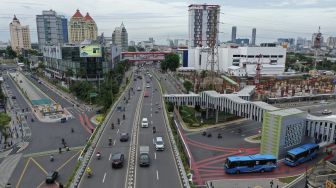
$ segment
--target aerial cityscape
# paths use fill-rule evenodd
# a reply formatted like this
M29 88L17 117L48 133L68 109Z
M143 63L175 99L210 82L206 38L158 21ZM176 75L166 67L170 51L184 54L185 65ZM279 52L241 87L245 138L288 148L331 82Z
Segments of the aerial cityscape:
M93 187L136 188L336 188L336 35L335 20L336 2L328 0L244 1L240 0L190 1L176 0L169 2L159 0L105 1L40 1L34 0L30 2L1 0L0 51L0 188L89 188Z

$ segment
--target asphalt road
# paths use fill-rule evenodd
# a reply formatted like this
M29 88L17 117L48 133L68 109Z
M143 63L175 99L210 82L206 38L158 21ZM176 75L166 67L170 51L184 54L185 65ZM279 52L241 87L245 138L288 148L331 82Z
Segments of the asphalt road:
M125 112L122 112L114 111L99 141L94 153L100 152L102 157L99 161L94 154L92 157L88 166L92 169L94 175L90 178L84 177L81 180L79 187L111 187L112 184L114 188L115 187L120 187L120 188L125 186L125 179L127 171L128 156L130 145L130 141L126 142L120 142L119 139L121 133L129 133L131 136L131 130L133 123L135 113L139 99L143 96L141 91L136 91L136 87L143 87L143 81L139 79L133 83L134 95L131 91L131 97L127 104L124 100L121 100L117 106L125 107ZM113 154L119 152L124 153L125 159L123 168L117 169L112 169L112 163L111 159ZM108 139L112 137L112 146L109 146ZM118 125L117 121L118 117L121 121L120 125ZM114 130L109 126L114 122ZM125 113L126 118L124 121L122 117L124 113ZM128 91L124 94L128 97Z
M55 153L55 163L51 163L49 160L49 154L40 154L36 152L49 152L52 150L56 150L60 147L62 147L61 140L63 137L69 147L83 146L90 134L82 125L79 116L86 116L85 114L73 109L72 112L75 118L70 120L65 123L44 123L37 121L25 99L17 89L14 82L5 75L2 75L5 79L4 83L10 91L11 95L16 96L16 99L12 99L18 104L20 110L24 109L28 119L27 123L31 130L32 134L32 138L27 148L22 152L24 155L31 154L35 157L28 162L28 158L23 158L16 167L9 181L10 182L18 187L37 187L45 177L45 173L52 169L59 168L61 174L59 181L65 182L75 166L78 155L76 151L64 152L60 154ZM71 108L72 104L65 100L43 85L32 82L35 84L43 91L49 95L52 99L66 107ZM36 120L33 122L29 121L32 117ZM71 128L75 129L75 133L71 133ZM11 66L7 68L15 68ZM25 111L27 107L29 111ZM69 160L73 155L74 157Z
M144 116L149 119L150 124L149 128L139 128L137 148L137 153L140 145L146 145L150 146L150 151L151 165L148 167L140 167L137 163L135 169L136 171L135 184L137 188L173 187L175 188L182 187L172 152L164 122L164 117L161 108L156 114L155 111L158 107L156 103L162 107L158 83L154 79L145 85L149 84L151 88L145 88L144 83L150 78L146 76L146 79L138 79L134 83L133 88L136 89L137 87L144 88L149 93L149 97L143 97L143 104L138 105L139 100L143 95L144 89L141 91L135 91L135 95L131 94L131 98L129 102L126 106L126 120L122 121L121 125L116 125L116 119L118 118L122 119L123 112L113 112L111 120L108 124L114 122L115 126L114 131L107 125L95 151L95 153L99 150L102 154L102 159L97 160L95 156L91 158L89 166L93 172L92 178L83 177L80 183L80 187L112 187L125 187L126 179L128 174L127 167L129 162L130 142L122 143L119 140L120 133L127 132L131 135L131 130L134 123L141 123L133 121L139 118L135 117L137 106L141 109L140 118L140 122ZM112 169L110 159L112 154L117 152L122 152L125 157L124 166L120 169ZM156 152L153 143L154 136L162 136L165 143L165 151L160 152ZM113 145L108 147L108 138L113 138ZM156 128L157 132L153 135L152 128L153 124ZM119 105L123 107L126 104L122 100Z
M149 122L151 122L149 128L139 128L138 144L139 146L146 145L150 147L150 153L151 163L149 167L140 167L137 164L136 173L136 188L152 188L156 187L167 188L175 187L174 188L182 187L175 161L169 141L167 133L166 126L164 119L164 115L162 109L159 109L157 114L158 105L162 107L162 103L159 85L155 79L149 83L150 87L145 89L150 93L149 97L144 98L141 115L141 120L144 116L148 118ZM165 151L155 151L153 140L157 135L163 138L165 145ZM154 125L156 128L156 133L153 135L152 128ZM149 80L148 76L146 80Z

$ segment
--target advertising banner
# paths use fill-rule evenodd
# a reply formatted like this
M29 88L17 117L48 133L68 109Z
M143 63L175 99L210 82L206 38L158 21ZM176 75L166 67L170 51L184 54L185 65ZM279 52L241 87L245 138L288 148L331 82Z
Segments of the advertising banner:
M80 57L102 57L101 46L99 45L81 45L80 48Z

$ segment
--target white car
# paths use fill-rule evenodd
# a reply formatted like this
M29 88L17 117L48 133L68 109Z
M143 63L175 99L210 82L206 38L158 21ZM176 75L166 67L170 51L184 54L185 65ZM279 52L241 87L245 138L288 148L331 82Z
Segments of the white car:
M326 109L321 113L324 115L328 115L332 114L332 111L327 109Z
M148 84L147 83L146 88L150 88L150 85Z
M147 118L143 118L141 123L141 127L144 128L148 128L149 125L148 120Z
M137 87L137 91L141 91L141 88L139 87Z
M156 137L153 142L154 142L155 147L156 151L163 151L164 149L164 145L163 138L161 137Z

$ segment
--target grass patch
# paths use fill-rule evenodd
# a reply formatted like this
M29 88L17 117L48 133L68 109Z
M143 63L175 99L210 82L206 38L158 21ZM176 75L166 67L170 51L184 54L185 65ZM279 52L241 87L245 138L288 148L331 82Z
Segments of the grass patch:
M102 123L104 121L105 117L103 114L100 114L96 116L96 120L98 123Z
M261 139L261 135L257 135L259 136L256 136L250 139L256 141L260 141Z
M283 183L287 183L288 184L293 181L300 176L290 176L288 177L279 178L279 181Z

